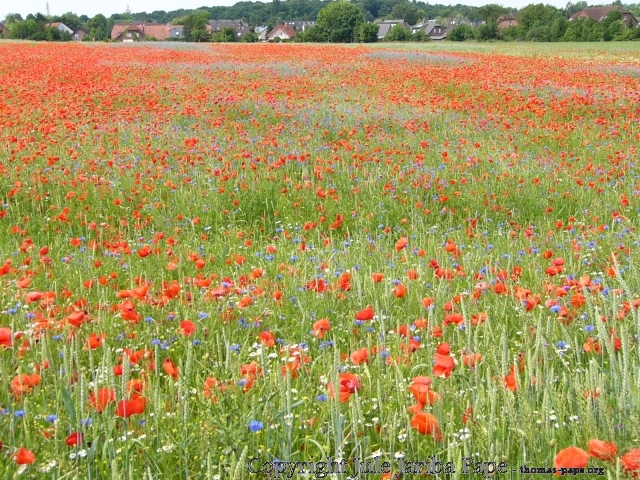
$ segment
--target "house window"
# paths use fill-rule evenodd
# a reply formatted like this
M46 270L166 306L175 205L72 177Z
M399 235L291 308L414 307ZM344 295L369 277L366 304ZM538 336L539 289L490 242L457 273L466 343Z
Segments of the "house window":
M129 38L131 38L132 34L131 36L131 33L127 33L126 37L127 36Z

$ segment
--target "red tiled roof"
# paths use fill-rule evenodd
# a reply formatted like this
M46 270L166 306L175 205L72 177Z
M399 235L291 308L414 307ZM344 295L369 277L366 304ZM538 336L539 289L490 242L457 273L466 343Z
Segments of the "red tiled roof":
M288 25L277 25L267 36L267 38L272 38L276 36L280 36L278 34L282 33L286 35L290 38L295 38L297 34L297 33L293 28Z
M598 22L605 18L611 11L618 10L624 13L628 13L628 11L620 7L616 6L606 6L602 7L589 7L582 10L571 16L570 20L575 20L579 18L584 18L588 17Z

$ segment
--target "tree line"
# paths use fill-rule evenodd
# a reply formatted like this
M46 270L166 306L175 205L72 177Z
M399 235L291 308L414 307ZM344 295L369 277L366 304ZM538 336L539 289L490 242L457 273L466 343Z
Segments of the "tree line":
M597 23L590 19L569 22L570 16L588 6L586 1L569 2L564 9L542 4L531 4L519 10L507 8L494 4L477 7L462 5L448 6L413 0L356 0L349 2L348 15L341 3L329 0L273 0L269 3L242 1L232 6L203 7L196 10L177 9L169 12L163 11L115 14L108 18L100 13L91 18L70 12L61 15L48 17L40 13L30 14L24 19L18 14L8 14L4 22L11 32L13 38L37 40L70 40L70 36L47 25L53 22L61 22L73 30L81 26L90 34L83 40L105 41L110 39L111 30L116 23L141 21L184 26L187 41L233 41L238 38L230 31L216 32L212 38L205 29L208 19L240 19L252 26L262 25L272 28L285 21L300 20L318 21L318 27L299 33L299 41L357 41L364 42L377 40L377 34L370 22L379 19L402 19L411 26L424 19L434 19L445 25L454 23L458 25L449 32L448 39L456 41L472 40L585 41L632 40L640 37L640 28L632 29L622 21L620 12L611 12L605 20ZM395 41L428 40L399 27L392 30L389 38ZM517 15L518 25L499 30L497 22L499 15L513 13ZM622 6L640 19L640 4L622 4L620 0L613 3ZM349 24L348 34L338 33L346 28L328 25L323 19L328 13L332 22ZM256 41L258 36L249 35L244 41Z
M491 40L552 42L565 41L579 42L596 41L620 41L640 39L640 28L634 27L631 22L624 23L622 12L618 10L613 10L602 20L597 22L590 18L568 21L571 16L587 7L586 2L582 1L575 4L568 4L568 8L560 9L549 5L537 4L531 4L517 11L517 25L512 26L499 30L497 21L500 13L496 10L491 17L486 19L486 23L477 28L473 28L467 25L460 25L454 28L448 35L448 39L454 41L476 40L485 41ZM615 5L628 9L638 18L637 8L624 6L618 1Z

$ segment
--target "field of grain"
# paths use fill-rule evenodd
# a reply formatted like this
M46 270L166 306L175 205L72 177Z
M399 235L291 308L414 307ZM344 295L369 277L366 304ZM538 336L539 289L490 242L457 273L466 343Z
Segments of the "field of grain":
M0 384L0 478L325 478L412 478L423 472L445 478L527 478L524 468L584 468L581 478L634 478L640 475L640 287L638 225L640 202L640 52L625 45L440 44L371 46L179 44L102 45L1 42L0 47Z

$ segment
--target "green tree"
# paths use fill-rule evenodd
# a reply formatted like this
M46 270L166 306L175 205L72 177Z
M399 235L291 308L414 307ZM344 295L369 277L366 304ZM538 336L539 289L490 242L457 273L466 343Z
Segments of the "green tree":
M601 23L604 31L603 34L603 38L605 41L609 41L613 40L622 35L623 30L625 29L625 25L623 19L622 13L618 10L612 10L607 16Z
M410 25L415 25L419 18L417 10L412 4L406 3L397 3L392 9L390 16L394 19L402 19Z
M451 30L447 37L451 41L461 42L475 38L475 33L474 28L466 24L460 24Z
M254 31L250 31L240 40L246 43L255 43L259 41L259 37L258 36Z
M579 42L588 41L589 36L591 28L596 23L591 19L583 19L581 18L568 23L568 25L563 35L560 40L562 41Z
M36 33L39 29L38 25L34 19L29 19L24 21L12 23L10 26L11 34L14 39L31 39Z
M43 14L39 12L34 15L35 14L28 14L26 18L26 20L34 20L37 24L41 24L44 25L44 24L49 22L48 18Z
M107 20L105 16L101 14L98 14L93 17L87 22L87 27L89 31L89 37L93 40L99 41L103 41L108 39L110 35L110 31L107 26Z
M296 37L297 41L305 42L318 43L324 43L328 42L329 37L327 31L321 27L317 25L309 28L302 32ZM376 40L377 38L377 26L376 28Z
M409 40L413 42L430 42L431 38L427 35L425 33L423 30L420 30L415 33L411 34Z
M5 24L9 29L12 24L24 21L22 16L18 13L10 13L8 14L7 14L4 21Z
M582 0L575 3L569 2L566 5L564 11L565 18L569 18L576 13L588 7L587 1Z
M411 33L410 29L406 28L401 24L398 24L392 27L384 38L384 41L408 41L411 37Z
M172 19L169 23L172 25L184 25L185 22L189 16L190 15L184 15L182 16L176 17Z
M79 16L72 12L68 12L64 14L59 16L54 16L53 19L54 22L61 22L71 29L76 30L81 24Z
M550 41L557 42L563 37L566 30L569 22L558 12L553 20L551 24L550 31Z
M186 41L195 42L206 42L211 38L206 28L209 18L209 14L206 12L201 12L199 11L190 15L185 18L183 26L183 34Z
M505 28L500 31L500 38L504 41L513 41L518 40L522 38L522 29L518 26L510 26Z
M212 41L217 42L225 42L223 43L232 42L237 42L237 34L235 30L231 27L224 27L219 31L212 35Z
M538 27L541 25L550 25L557 12L561 12L553 6L545 5L541 4L530 4L519 11L518 16L518 23L526 34L534 25Z
M379 14L379 10L381 5L381 1L379 0L363 0L362 4L365 11L368 11L374 18L378 18L380 16Z
M373 23L363 23L359 25L357 31L358 41L362 43L374 43L378 41L378 34L379 28L377 24Z
M338 0L331 2L318 13L317 20L317 25L326 32L329 42L344 43L349 43L357 40L357 27L366 21L362 12L356 5L345 0Z
M496 4L490 4L482 6L478 10L478 16L482 19L487 23L495 22L499 16L510 12L510 9Z
M545 25L537 21L527 32L525 37L527 41L546 42L550 41L551 34L550 33L550 29L548 25Z
M111 39L111 33L113 30L115 23L115 21L111 18L110 17L107 21L107 25L106 32L107 40Z
M499 31L496 22L490 22L483 25L479 28L479 38L481 41L485 41L497 39L499 36Z

